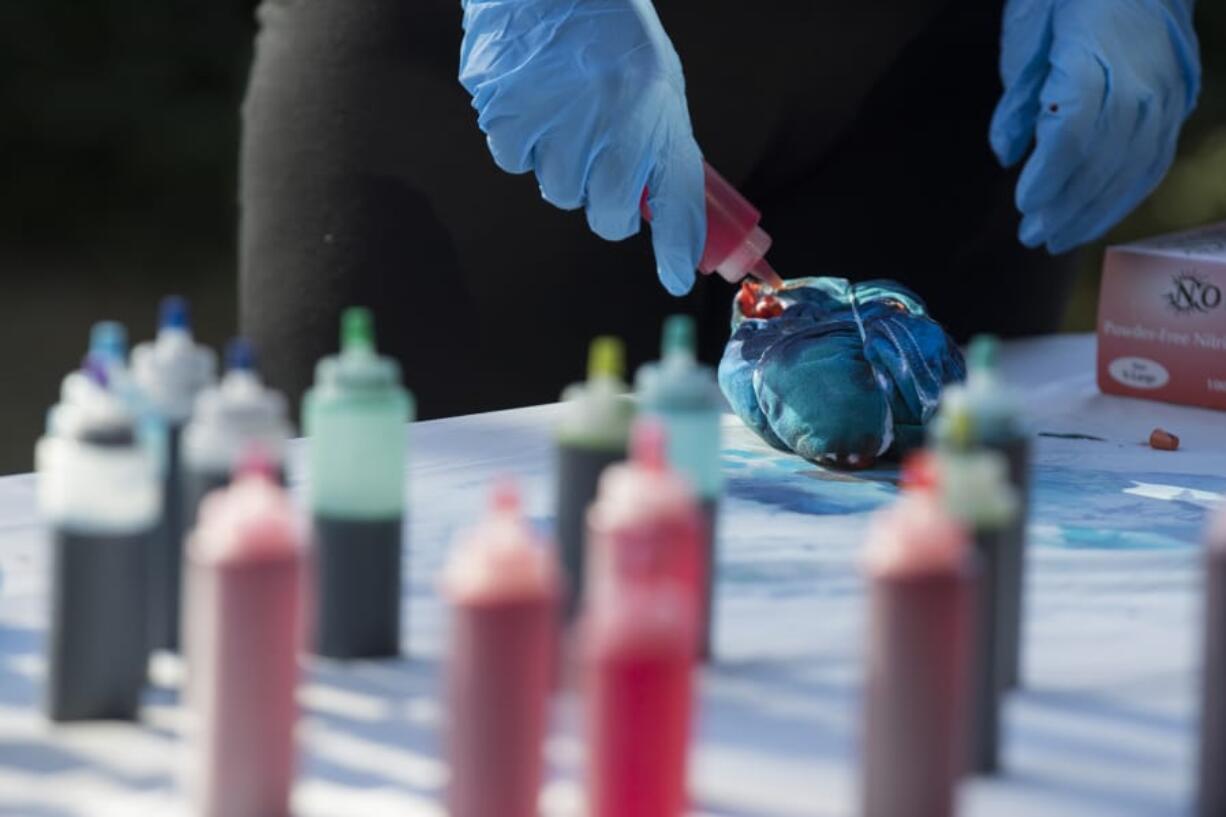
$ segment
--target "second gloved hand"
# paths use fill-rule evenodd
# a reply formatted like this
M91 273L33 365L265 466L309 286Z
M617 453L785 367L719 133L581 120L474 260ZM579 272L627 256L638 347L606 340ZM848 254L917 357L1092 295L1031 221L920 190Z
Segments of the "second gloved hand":
M1005 90L992 119L990 138L994 152L1005 166L1017 163L1034 144L1017 186L1016 201L1023 217L1018 237L1028 246L1046 245L1051 252L1060 253L1101 236L1135 207L1158 185L1173 160L1180 128L1195 104L1200 74L1197 40L1192 25L1192 0L1008 0L1004 14L1001 67Z
M563 209L585 208L590 229L608 240L620 240L639 232L640 202L643 190L649 188L653 243L660 280L672 294L683 294L691 288L706 236L703 159L692 134L680 61L649 0L466 0L459 80L470 93L495 162L510 173L535 172L544 199Z

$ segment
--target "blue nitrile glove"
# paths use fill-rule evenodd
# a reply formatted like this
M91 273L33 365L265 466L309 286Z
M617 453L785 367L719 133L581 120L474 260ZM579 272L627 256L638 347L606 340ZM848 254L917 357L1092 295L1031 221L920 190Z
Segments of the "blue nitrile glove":
M536 172L543 198L561 209L585 208L590 229L607 240L620 240L639 232L642 190L649 189L653 243L660 281L674 296L690 291L705 242L706 222L702 157L692 133L680 61L649 0L465 0L459 80L470 93L495 162L508 173Z
M1004 12L1001 69L1005 90L991 122L990 143L999 160L1007 167L1019 161L1033 142L1034 149L1021 174L1015 199L1023 218L1018 236L1026 246L1046 245L1051 253L1060 253L1101 236L1143 200L1158 185L1173 160L1180 127L1195 105L1200 81L1198 46L1192 22L1193 0L1008 0Z

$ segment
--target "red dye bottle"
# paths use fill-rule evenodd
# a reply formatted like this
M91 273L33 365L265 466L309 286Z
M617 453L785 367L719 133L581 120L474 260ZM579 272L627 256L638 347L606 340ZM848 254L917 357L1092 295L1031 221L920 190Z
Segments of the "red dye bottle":
M870 591L869 630L862 758L862 817L950 817L955 813L956 783L966 767L965 743L970 680L975 567L966 532L942 509L936 496L920 492L908 495L875 518L867 544Z
M695 493L687 481L668 466L665 433L659 421L644 419L636 423L632 433L630 461L608 467L600 479L597 497L587 513L587 561L589 566L584 593L584 606L599 604L601 597L617 590L628 578L674 582L680 590L692 597L696 616L707 586L708 558L701 545L704 522Z
M688 751L693 702L692 678L699 637L699 606L706 568L700 545L701 517L689 485L665 466L664 435L657 423L640 423L635 430L630 463L610 468L602 478L598 498L589 512L589 579L584 598L584 685L588 763L588 817L678 817L685 812Z
M685 813L688 748L692 714L692 675L696 630L691 597L673 582L653 582L634 577L589 612L586 621L585 700L588 764L588 817L678 817Z
M452 769L447 797L449 817L536 817L537 804L543 769L542 746L547 724L547 702L552 683L561 597L560 574L553 547L538 540L521 515L518 494L507 484L496 492L491 515L481 525L463 536L454 547L444 579L444 589L453 610L447 662L447 754Z
M201 506L198 526L187 542L187 577L184 637L189 673L186 695L193 731L188 780L193 814L199 817L259 817L288 814L291 786L296 763L294 732L298 711L295 696L299 673L298 655L304 643L305 574L307 570L307 533L285 491L276 482L272 464L253 454L240 468L232 485L208 495Z
M706 242L698 267L702 274L716 273L731 283L737 283L749 275L776 289L782 288L783 281L765 258L773 239L760 226L761 212L709 164L703 161L707 230ZM649 191L645 189L642 196L641 211L644 218L651 221L651 212L647 202Z

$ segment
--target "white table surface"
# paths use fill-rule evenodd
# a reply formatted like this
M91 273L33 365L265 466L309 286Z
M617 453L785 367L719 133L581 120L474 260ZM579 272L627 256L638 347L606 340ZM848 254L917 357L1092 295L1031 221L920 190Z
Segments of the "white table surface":
M1054 815L1173 815L1187 813L1191 797L1199 626L1199 540L1208 510L1226 491L1226 414L1102 396L1093 385L1093 338L1065 335L1006 346L1005 371L1022 388L1035 431L1097 435L1102 441L1038 438L1036 507L1031 526L1024 690L1007 701L1003 775L963 786L962 813L974 817ZM729 415L725 428L726 497L722 511L717 620L718 663L704 670L691 782L695 814L779 817L855 814L864 591L857 560L868 513L895 495L891 472L835 475L769 450ZM415 424L411 429L406 661L342 664L312 661L301 689L303 765L293 801L296 817L436 815L447 769L437 756L440 716L435 687L446 617L432 590L450 538L481 508L492 476L520 476L528 509L545 526L551 513L550 436L556 405ZM172 684L150 691L141 723L51 727L39 715L48 550L35 513L32 476L0 479L0 815L43 817L186 814L178 786L182 721ZM546 749L552 773L541 802L544 815L580 814L582 753L575 727L576 700L568 693L557 702L555 727ZM1155 452L1143 444L1156 424L1182 436L1179 452Z

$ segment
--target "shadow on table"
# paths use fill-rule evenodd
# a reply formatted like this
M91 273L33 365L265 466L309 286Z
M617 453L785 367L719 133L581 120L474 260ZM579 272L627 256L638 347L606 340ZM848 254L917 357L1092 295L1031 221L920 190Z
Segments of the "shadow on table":
M11 815L15 817L79 817L72 812L59 808L31 802L10 802L0 804L1 809L0 814Z
M35 658L41 653L43 641L42 637L32 629L16 628L0 625L0 704L17 708L31 708L38 705L40 692L27 672L19 670L17 664Z
M1025 692L1026 705L1063 712L1075 717L1101 720L1110 723L1126 723L1136 727L1178 736L1187 735L1194 725L1193 718L1153 711L1146 711L1134 706L1129 706L1117 700L1088 692L1039 689Z
M151 790L172 785L172 776L166 773L136 774L123 771L106 762L102 754L83 751L69 742L75 733L79 734L73 725L48 725L42 715L40 677L20 664L37 665L42 648L43 638L33 630L0 626L0 703L13 713L0 721L0 769L39 775L45 775L89 769L126 788ZM41 815L61 815L68 812L44 805L26 807L0 802L0 813L37 817ZM115 722L104 725L108 727L126 728L125 724ZM142 725L132 725L131 729L142 729ZM96 723L86 728L96 728Z
M1093 812L1097 814L1106 813L1124 817L1180 814L1179 810L1172 813L1169 798L1125 785L1122 779L1111 785L1097 784L1073 780L1070 776L1060 776L1025 773L1010 773L1007 778L1010 782L1060 796L1068 800L1082 801L1086 806L1110 810Z
M1194 725L1188 718L1145 709L1102 694L1078 691L1037 689L1024 691L1011 703L1007 717L1007 767L1002 782L1042 791L1098 809L1094 813L1153 815L1173 812L1169 793L1152 787L1156 772L1181 778L1191 755Z
M340 662L312 660L300 694L303 707L302 775L347 787L391 786L425 795L437 795L446 783L446 770L440 758L440 705L437 699L438 665L433 659L401 659L378 661Z
M701 731L703 742L805 761L818 759L835 760L847 757L855 751L856 731L859 725L860 700L859 689L853 680L834 677L838 666L813 659L791 661L756 661L716 664L705 672L703 680Z

